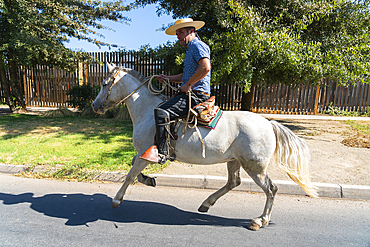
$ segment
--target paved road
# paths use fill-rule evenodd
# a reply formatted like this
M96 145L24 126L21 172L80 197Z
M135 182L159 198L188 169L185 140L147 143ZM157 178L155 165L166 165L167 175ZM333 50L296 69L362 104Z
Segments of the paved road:
M20 178L8 175L0 175L0 246L168 246L370 246L370 201L337 199L312 199L307 197L278 195L275 205L270 226L257 232L248 231L245 227L253 217L260 215L264 202L264 195L239 192L232 192L219 200L206 215L198 213L197 208L212 191L208 190L162 187L151 188L140 185L130 186L124 202L118 209L111 209L111 199L121 184L109 183L81 183Z

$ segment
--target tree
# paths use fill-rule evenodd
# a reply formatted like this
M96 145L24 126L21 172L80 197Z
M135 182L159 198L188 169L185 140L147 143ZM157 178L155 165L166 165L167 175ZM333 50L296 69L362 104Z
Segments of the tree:
M138 4L159 3L158 13L173 13L174 18L189 17L204 20L207 28L200 30L200 34L204 36L212 50L212 79L214 83L237 82L244 86L246 92L253 92L252 88L261 83L284 83L292 86L302 83L317 85L324 78L336 79L340 85L346 85L359 81L364 84L369 82L370 55L369 50L369 1L335 0L313 1L309 0L277 1L259 0L221 0L209 2L200 0L190 1L166 0L137 0ZM250 110L250 105L245 107Z
M38 0L34 1L26 0L0 0L0 66L1 78L3 85L13 95L6 95L7 102L12 112L14 110L14 106L10 100L14 96L18 104L26 111L26 107L18 78L18 70L19 66L29 66L37 64L61 68L72 71L76 68L76 59L88 59L86 54L79 52L75 52L65 47L63 42L68 42L69 37L74 37L80 40L85 40L99 46L109 46L109 44L102 42L97 39L89 37L91 34L100 36L97 30L102 29L109 29L109 27L103 26L98 22L104 19L121 22L126 22L130 20L121 13L130 10L132 6L127 6L123 4L124 0L118 1L84 0ZM7 76L3 77L8 71L9 76L9 81Z

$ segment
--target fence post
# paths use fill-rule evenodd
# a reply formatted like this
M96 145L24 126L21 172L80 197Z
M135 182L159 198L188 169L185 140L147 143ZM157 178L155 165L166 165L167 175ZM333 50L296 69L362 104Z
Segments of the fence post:
M317 85L316 94L315 100L314 111L314 115L317 115L318 107L319 98L320 92L320 82L318 86Z
M83 74L83 63L79 62L78 63L78 80L79 86L82 86L83 84L83 79L84 81Z
M27 80L26 82L27 77L26 76L26 70L24 66L21 66L22 70L23 78L23 86L24 96L26 107L28 104L28 100L29 98L27 88L28 90L27 84Z

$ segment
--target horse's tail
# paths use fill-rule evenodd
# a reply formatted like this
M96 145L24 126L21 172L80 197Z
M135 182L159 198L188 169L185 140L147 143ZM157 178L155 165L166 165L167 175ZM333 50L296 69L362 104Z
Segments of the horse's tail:
M276 136L276 147L274 155L275 161L279 168L285 171L291 179L301 187L309 196L314 197L318 197L318 192L317 194L316 188L311 185L309 174L309 167L310 155L308 147L306 143L292 132L291 130L275 121L271 121L272 126Z

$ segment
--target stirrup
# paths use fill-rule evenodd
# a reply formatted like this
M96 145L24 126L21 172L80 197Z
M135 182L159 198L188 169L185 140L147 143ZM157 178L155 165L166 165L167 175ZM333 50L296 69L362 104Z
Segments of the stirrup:
M140 158L150 163L152 163L165 164L167 160L174 161L174 158L158 153L158 149L156 145L152 145L145 151L143 155L140 156Z
M158 163L159 161L158 150L156 145L151 145L140 157L140 158L150 163Z

